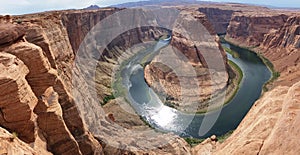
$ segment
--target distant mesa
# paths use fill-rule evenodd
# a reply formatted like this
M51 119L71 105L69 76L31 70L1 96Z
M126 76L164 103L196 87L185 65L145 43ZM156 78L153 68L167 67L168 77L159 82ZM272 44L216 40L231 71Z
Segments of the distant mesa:
M83 9L86 10L94 10L99 9L101 8L97 5L91 5L88 7Z
M152 5L173 6L177 5L194 4L209 4L214 2L203 1L191 0L148 0L150 1L146 1L130 2L123 3L121 4L113 5L110 7L116 7L120 8L124 7L128 8L135 7L147 6Z

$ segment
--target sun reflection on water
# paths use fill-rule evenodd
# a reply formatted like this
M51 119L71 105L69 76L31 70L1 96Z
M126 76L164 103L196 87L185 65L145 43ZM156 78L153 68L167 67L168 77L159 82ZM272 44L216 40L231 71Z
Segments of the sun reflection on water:
M163 127L167 127L171 125L172 127L173 123L172 123L176 117L176 114L174 110L169 107L162 105L156 112L158 113L153 114L152 118L159 126Z

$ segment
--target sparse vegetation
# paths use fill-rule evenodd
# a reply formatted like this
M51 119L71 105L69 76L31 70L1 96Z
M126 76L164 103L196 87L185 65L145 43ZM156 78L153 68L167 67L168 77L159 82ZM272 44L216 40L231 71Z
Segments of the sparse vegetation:
M255 48L258 46L249 47L245 47L237 45L236 45L233 43L229 41L225 40L225 38L224 37L220 37L220 42L223 43L227 43L238 47L241 48L249 50L251 52L255 53L263 62L269 69L271 72L272 76L269 80L269 81L264 84L263 89L264 92L268 91L268 87L267 86L274 82L274 81L280 77L280 72L276 71L273 64L266 58L258 52L255 52Z
M260 54L258 52L257 54L261 59L266 66L268 67L272 74L272 76L269 81L264 84L263 89L264 92L268 91L268 90L267 86L272 83L277 79L280 77L280 72L276 71L273 64L266 58Z
M217 138L218 140L218 142L222 143L229 137L230 137L234 130L232 130L223 135Z
M184 138L185 141L191 146L192 146L192 147L197 145L203 142L205 139L190 138L189 138Z
M10 141L13 142L18 136L19 135L15 132L12 132L12 136L10 137Z
M104 98L102 104L103 105L104 105L110 101L111 100L115 99L115 96L113 94L105 97Z
M15 22L18 24L22 24L23 21L21 19L17 19Z
M276 72L278 71L274 72L272 73L274 74L272 74L275 79L278 79L276 78L280 77L280 72Z
M171 36L169 34L165 34L163 35L158 39L161 40L167 39Z
M230 97L228 97L228 98L225 102L225 104L229 103L234 97L238 91L240 86L240 84L243 78L243 73L240 67L232 61L230 60L228 60L228 63L231 67L238 75L237 74L237 79L233 79L237 81L234 81L234 85L236 85L234 91Z
M228 53L232 55L233 58L238 58L241 56L235 51L234 51L231 49L225 46L222 46L224 50Z
M142 120L143 121L145 125L152 129L156 129L155 128L151 126L151 124L143 117L139 115L141 121Z
M170 101L167 101L163 104L165 105L172 108L176 109L176 107L174 103Z

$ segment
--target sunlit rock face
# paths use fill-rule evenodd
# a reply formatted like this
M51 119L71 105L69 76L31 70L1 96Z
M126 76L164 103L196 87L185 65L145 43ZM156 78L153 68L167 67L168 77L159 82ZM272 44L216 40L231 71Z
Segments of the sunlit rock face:
M13 154L11 155L20 154L33 155L37 154L42 153L46 155L48 153L44 152L40 152L32 148L26 143L25 143L16 137L17 136L12 134L6 130L2 128L0 128L1 147L0 150L1 154Z
M259 45L260 52L274 63L275 68L281 72L281 77L274 84L274 89L267 93L256 103L235 132L227 141L220 145L210 140L192 150L184 140L172 134L160 134L144 126L139 130L153 132L157 137L145 138L150 132L141 133L136 130L132 131L132 126L127 125L131 123L134 127L143 125L143 121L135 122L139 117L120 113L113 108L108 106L112 111L121 115L106 115L102 112L96 110L97 117L90 117L89 120L97 120L101 125L87 124L83 116L94 111L93 107L86 113L80 116L80 110L74 101L72 79L73 74L80 74L73 67L77 51L89 30L102 19L121 10L114 8L109 8L88 11L84 10L57 11L19 16L0 16L0 66L1 70L0 81L0 105L1 113L0 120L1 130L0 152L6 154L128 154L197 154L201 153L224 154L260 153L265 154L297 154L299 141L298 128L299 82L299 14L282 12L283 16L271 10L251 17L251 13L241 14L241 11L259 12L265 9L236 4L224 5L221 10L234 10L230 31L228 39L238 44L239 40L248 45L254 46ZM110 87L111 77L113 68L118 66L116 61L107 61L117 59L124 50L136 43L159 38L164 31L156 28L143 29L141 28L130 31L129 35L120 35L105 52L109 59L100 59L98 70L99 78L95 79L97 85L99 100L112 93ZM198 44L189 42L189 38L180 35L182 29L177 29L172 35L171 45L177 48L186 57L190 60L189 64L201 71L206 70L207 66L197 55L197 49L202 51L194 46ZM169 69L154 62L147 66L151 76L153 72L159 73L157 79L167 86L178 79ZM203 14L192 12L186 14L186 23L200 20L204 26L209 23ZM224 22L219 23L209 18L213 25L217 25L216 32L223 32L228 17L224 17ZM167 115L168 110L164 109L158 113L157 119L164 117L162 123L167 123L172 116ZM122 128L114 122L120 121L120 117L132 120ZM88 96L84 96L81 105L91 105ZM116 104L127 104L119 98L110 102ZM124 49L113 48L118 43L125 44ZM101 133L95 135L87 125L91 126ZM179 94L170 90L164 90L175 96ZM209 26L207 31L213 34L214 28ZM147 148L148 144L155 144L155 149ZM154 60L158 60L164 57L163 52ZM83 92L89 91L89 87L81 87ZM17 132L17 137L7 132ZM155 78L148 76L148 83ZM84 83L84 79L79 79L79 84ZM217 9L211 13L220 14ZM219 47L214 40L213 47ZM129 114L134 114L134 111L127 110ZM177 7L181 10L191 10L185 8ZM193 7L197 11L201 6ZM175 85L172 90L178 90ZM210 13L209 9L203 12ZM245 28L250 31L240 30ZM226 77L226 73L220 75ZM160 72L165 69L166 73ZM115 147L107 142L113 143ZM223 82L219 85L223 87Z
M278 85L290 86L295 83L299 81L299 70L295 68L299 68L299 60L300 56L299 51L299 18L300 14L297 12L294 13L290 12L268 10L254 13L248 12L235 13L232 18L229 25L227 34L226 39L234 43L238 44L242 46L247 46L252 48L259 53L270 60L273 64L276 71L280 72L281 75L279 79L272 84L268 85L269 89L270 89Z
M37 103L37 100L25 78L25 77L29 72L28 68L24 64L21 60L10 54L0 52L0 63L1 61L0 67L1 71L0 78L1 87L0 100L0 105L1 111L0 122L2 126L18 133L21 139L27 142L33 142L35 138L34 130L35 130L34 120L36 116L33 112L33 110ZM18 113L18 115L14 114Z
M227 71L227 58L225 53L218 42L218 38L213 30L209 29L212 27L205 16L197 11L184 10L182 11L178 20L179 25L173 29L172 36L169 47L161 50L161 51L145 69L145 78L148 84L158 92L166 95L168 103L183 111L194 112L208 107L210 103L206 101L209 100L215 95L226 88L229 77ZM189 34L185 32L190 31Z
M15 72L10 71L7 75L3 73L3 78L7 76L17 83L16 87L11 87L13 93L21 95L20 101L9 104L15 108L20 104L20 113L24 113L24 116L12 117L15 116L8 107L3 112L3 119L0 123L12 132L17 132L22 140L32 143L36 150L41 154L48 154L52 153L57 154L110 154L126 152L137 153L142 153L151 152L159 154L163 154L169 152L176 152L182 154L189 154L189 146L184 140L172 134L153 133L159 137L163 143L157 142L165 148L161 150L156 147L145 148L141 149L140 145L148 145L149 140L156 144L157 136L150 139L145 138L145 133L135 134L136 132L127 129L123 129L106 119L105 115L101 110L93 109L97 117L92 119L100 123L96 126L85 121L83 116L79 114L82 112L76 105L74 101L72 79L76 75L80 74L79 70L73 68L75 57L80 44L84 39L86 34L101 20L121 9L107 8L105 9L86 11L58 11L20 16L6 17L0 16L0 32L5 39L2 39L0 43L1 54L9 55L16 61L9 61ZM122 34L114 40L104 52L104 55L111 60L119 58L120 50L124 50L132 45L140 43L144 41L153 41L159 38L164 30L154 27L145 28L141 27ZM96 104L100 106L99 102L107 95L111 95L111 79L113 68L117 66L114 61L106 61L105 57L100 57L98 72L99 78L97 87L99 96L99 100ZM125 148L118 145L110 146L107 142L118 144L115 139L119 139L122 145L131 145L129 141L133 143L138 141L137 146ZM84 96L81 105L89 105L93 108L88 96ZM88 128L91 126L103 135L97 135ZM6 64L8 59L3 57L0 64ZM81 92L86 92L90 89L86 87L82 87ZM78 84L85 83L84 79L79 79ZM7 88L0 93L8 94ZM12 98L16 102L19 98ZM16 70L19 64L20 70ZM148 128L146 129L152 132L152 129ZM3 84L8 81L4 79ZM15 121L19 123L10 124ZM4 25L8 23L12 26ZM121 48L114 48L117 46Z
M244 119L239 126L234 132L224 143L219 146L213 154L236 154L293 154L299 151L299 148L297 146L299 143L299 139L295 137L299 137L299 128L297 124L299 123L299 106L300 100L299 96L300 90L300 83L298 82L291 87L281 86L275 88L271 91L264 94L262 98L257 101Z
M262 43L264 39L264 35L267 34L272 31L278 30L285 23L287 19L287 15L281 14L280 12L276 13L262 12L244 12L240 13L236 13L233 15L227 30L226 38L229 38L237 41L245 46L258 46Z
M300 26L300 14L290 16L281 28L275 31L272 31L265 35L264 40L259 48L263 55L273 62L273 64L277 71L281 72L281 75L278 81L275 82L274 85L283 85L290 86L296 82L300 81L299 76L299 72L300 48L299 46L300 42L300 32L299 34Z
M252 14L258 12L262 12L269 11L269 9L265 7L256 6L252 5L246 5L234 3L229 4L225 4L219 3L221 4L217 4L203 5L199 6L198 11L206 15L206 16L208 20L212 25L212 26L216 32L216 33L221 34L223 35L227 33L227 29L231 20L232 16L237 13L248 12L252 12Z
M296 131L300 129L296 124L298 121L299 110L298 112L299 98L299 70L295 68L299 68L299 46L298 48L299 36L298 30L299 24L299 12L293 13L289 12L269 10L252 14L245 12L234 14L231 20L226 38L232 42L241 46L257 46L253 50L269 59L273 63L275 70L280 73L280 77L272 84L268 86L269 91L265 93L253 106L239 126L229 138L222 144L210 149L212 154L241 154L293 154L298 151L297 147L299 140L294 137L299 137ZM205 147L198 146L201 150ZM239 33L243 30L245 33Z
M25 111L18 114L24 114L24 117L12 126L6 126L9 131L17 133L22 140L32 143L34 147L42 154L48 154L50 152L57 154L62 154L67 152L75 154L88 154L92 152L97 152L101 151L101 146L86 129L81 119L70 94L71 89L70 80L72 62L74 58L74 56L67 34L66 30L61 21L61 14L64 12L51 12L42 14L34 14L26 16L0 17L1 33L7 40L0 45L0 53L8 53L16 57L21 63L14 64L23 64L28 71L19 70L18 72L24 74L25 83L16 82L19 85L15 91L4 90L1 92L13 92L23 96L19 103L32 102L22 106ZM18 107L18 102L7 102L15 107ZM15 78L19 77L10 73L6 75ZM15 112L10 115L5 117L17 116ZM21 120L27 120L24 127ZM56 94L53 100L50 94ZM34 95L28 100L26 96ZM5 121L0 124L5 127ZM3 64L5 61L1 61ZM10 26L5 25L10 24Z

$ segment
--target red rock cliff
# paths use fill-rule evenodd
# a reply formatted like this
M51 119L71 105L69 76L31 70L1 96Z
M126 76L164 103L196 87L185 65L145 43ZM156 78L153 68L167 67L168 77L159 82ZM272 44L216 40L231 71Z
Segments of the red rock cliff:
M277 10L251 15L246 13L234 14L228 30L227 39L238 45L245 46L259 46L252 49L268 58L273 64L276 70L280 73L280 77L273 84L269 91L265 93L253 106L234 133L223 143L217 146L215 150L210 153L215 154L294 154L299 151L298 148L299 143L298 134L299 127L297 124L299 121L299 91L299 58L300 54L299 43L299 14L287 12L279 15Z

